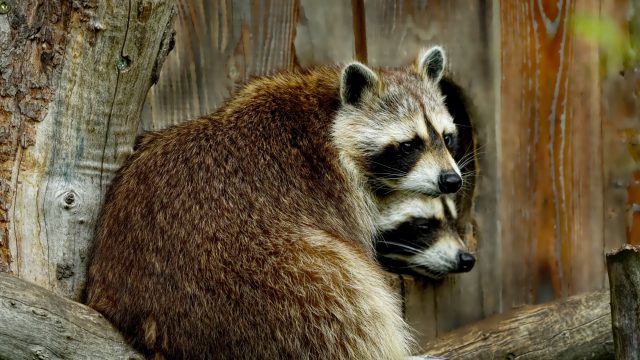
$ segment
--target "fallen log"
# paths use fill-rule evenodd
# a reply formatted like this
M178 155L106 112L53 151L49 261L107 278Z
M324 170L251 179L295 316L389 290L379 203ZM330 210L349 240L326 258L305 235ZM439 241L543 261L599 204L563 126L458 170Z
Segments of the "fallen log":
M131 360L144 358L127 344L120 334L104 317L94 310L84 305L56 295L50 291L7 274L0 272L0 359L118 359Z
M611 327L611 316L608 290L569 297L565 300L545 304L524 306L510 312L485 319L479 322L453 331L423 345L423 352L430 355L459 360L470 359L478 360L487 359L613 359L613 343Z
M522 307L510 313L492 317L449 333L423 346L424 352L430 355L453 359L613 359L613 345L608 290L573 297L563 301L540 305ZM88 307L57 295L43 288L7 274L0 273L0 359L145 359L129 346L118 331L101 315Z
M640 360L640 246L624 245L624 246L607 254L606 258L611 292L611 309L614 347L617 360Z

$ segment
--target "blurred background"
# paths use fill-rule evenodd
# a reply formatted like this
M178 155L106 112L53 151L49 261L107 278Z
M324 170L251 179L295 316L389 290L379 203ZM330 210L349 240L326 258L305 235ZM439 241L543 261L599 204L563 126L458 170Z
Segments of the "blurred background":
M158 129L214 111L238 84L254 76L296 67L348 61L357 58L374 66L392 66L410 64L422 47L441 43L448 53L450 74L471 100L472 122L476 141L478 176L472 214L475 230L469 244L476 253L479 261L471 273L452 276L437 284L405 277L397 279L405 301L405 317L416 328L420 342L457 327L526 304L539 303L607 287L604 253L624 243L640 243L640 0L570 0L488 1L474 0L406 1L365 0L360 8L345 0L274 0L234 1L179 0L175 49L167 58L157 83L148 94L140 131Z

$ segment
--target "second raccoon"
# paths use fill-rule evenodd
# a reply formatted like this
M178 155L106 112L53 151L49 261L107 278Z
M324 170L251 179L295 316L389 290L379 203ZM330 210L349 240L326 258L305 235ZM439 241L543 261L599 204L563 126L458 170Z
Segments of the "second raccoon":
M400 192L396 192L385 198L382 204L378 224L381 232L376 243L376 251L378 260L383 267L392 272L423 276L438 279L450 273L469 272L475 264L475 257L469 253L459 234L457 227L457 221L458 215L455 203L452 195L444 195L436 198L420 195Z

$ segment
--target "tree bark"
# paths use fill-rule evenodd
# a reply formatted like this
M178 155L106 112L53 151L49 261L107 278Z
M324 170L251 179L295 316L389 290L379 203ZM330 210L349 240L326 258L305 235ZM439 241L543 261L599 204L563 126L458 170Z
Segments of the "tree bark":
M85 260L104 193L115 171L129 154L140 125L140 113L148 90L157 77L162 64L172 45L175 5L173 0L79 1L57 0L3 0L8 5L0 16L0 271L10 272L64 296L77 299L85 282Z
M624 246L607 254L606 258L611 292L611 313L615 354L617 360L640 360L640 246L624 245Z
M560 301L539 305L525 306L510 313L496 316L483 320L475 324L454 331L425 344L423 352L435 356L458 360L471 359L535 359L539 360L550 359L613 359L613 345L608 290L570 297L565 301Z
M120 334L102 315L86 306L61 297L43 288L6 274L0 273L0 359L119 359L132 360L145 358L128 345Z

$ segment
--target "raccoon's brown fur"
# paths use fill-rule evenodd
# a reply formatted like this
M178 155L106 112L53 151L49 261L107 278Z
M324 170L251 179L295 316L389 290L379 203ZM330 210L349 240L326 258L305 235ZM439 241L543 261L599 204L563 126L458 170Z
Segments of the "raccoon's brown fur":
M173 359L400 359L407 355L407 337L395 300L372 256L370 244L373 228L361 214L369 212L368 205L344 174L329 140L331 123L340 105L338 68L320 68L306 72L260 79L245 87L225 106L210 116L146 136L113 182L100 219L89 271L87 304L104 314L140 349L151 355Z
M343 68L324 67L256 79L241 89L215 114L143 137L111 186L99 221L89 267L86 303L104 314L141 350L157 359L404 359L409 353L409 336L397 302L374 258L372 243L375 232L376 209L371 184L406 187L432 193L453 188L439 179L457 177L460 172L444 147L443 134L455 127L437 87L444 65L444 53L436 46L423 55L417 67L374 71L357 62ZM429 183L424 185L421 176L428 177ZM397 161L403 168L391 169Z

